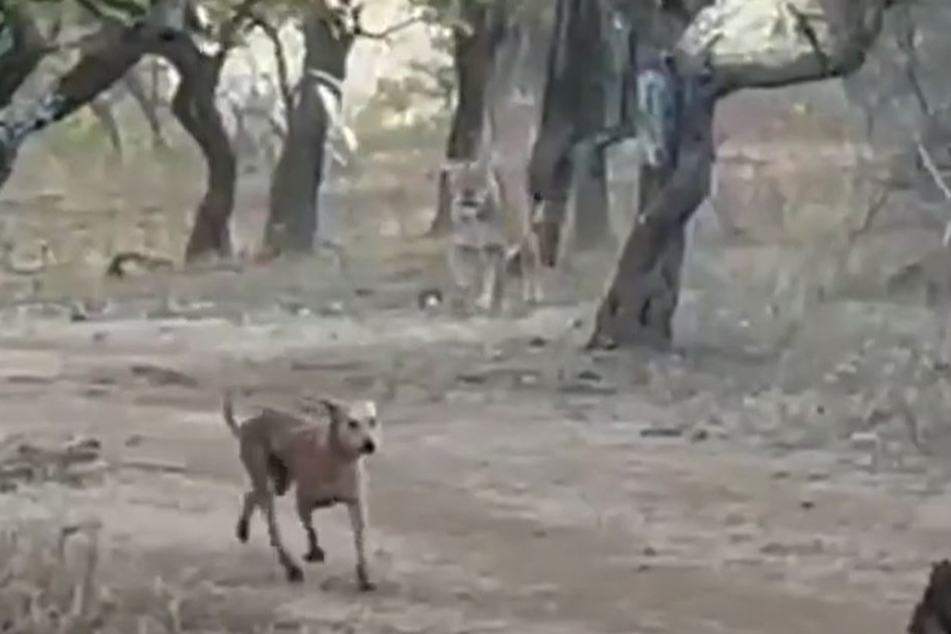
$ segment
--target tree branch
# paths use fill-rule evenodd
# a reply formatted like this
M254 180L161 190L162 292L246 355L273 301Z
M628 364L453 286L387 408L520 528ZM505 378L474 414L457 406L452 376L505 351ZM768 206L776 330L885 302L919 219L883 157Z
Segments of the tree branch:
M951 202L951 189L945 181L940 172L930 152L928 151L920 137L917 140L917 150L926 169L929 173L938 188L949 202ZM951 219L949 219L946 225L942 239L942 243L945 248L951 245Z
M252 24L261 30L270 41L273 47L277 71L278 86L285 112L285 121L288 121L293 107L293 91L290 84L288 65L286 54L278 29L262 15L256 13L251 18Z
M390 37L394 34L416 24L424 22L424 17L420 15L416 15L405 19L378 32L373 32L366 29L359 23L354 36L370 39L381 40L388 42Z
M721 95L741 89L777 87L849 74L863 63L868 50L881 30L884 12L892 3L888 0L781 0L754 2L746 0L717 0L702 9L684 32L677 46L678 67L688 74L699 72L707 65L713 70Z

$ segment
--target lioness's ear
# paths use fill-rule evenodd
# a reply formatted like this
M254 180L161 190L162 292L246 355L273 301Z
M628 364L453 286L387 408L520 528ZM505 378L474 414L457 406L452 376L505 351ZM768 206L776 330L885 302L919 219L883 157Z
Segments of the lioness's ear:
M326 407L328 413L333 424L338 424L345 419L345 413L344 408L340 402L332 398L319 398L319 402Z

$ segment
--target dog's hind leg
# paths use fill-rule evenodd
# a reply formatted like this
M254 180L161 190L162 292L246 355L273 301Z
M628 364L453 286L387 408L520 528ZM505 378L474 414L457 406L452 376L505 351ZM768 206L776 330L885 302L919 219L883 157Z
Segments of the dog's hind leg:
M319 544L318 535L313 523L312 517L313 513L313 507L302 495L298 494L297 499L297 510L299 518L307 536L308 550L304 556L304 560L313 563L320 563L325 561L325 553Z
M276 516L275 509L274 496L269 493L259 496L259 503L266 518L270 543L278 555L280 564L284 567L288 581L295 583L303 582L303 571L284 546Z
M250 519L257 505L257 494L252 490L244 494L242 507L237 524L236 531L236 536L240 542L245 543L248 541L250 532Z
M366 555L366 526L367 522L365 505L360 502L352 502L347 505L354 541L357 559L356 572L358 586L361 591L370 591L375 589L375 585L370 579L369 570Z

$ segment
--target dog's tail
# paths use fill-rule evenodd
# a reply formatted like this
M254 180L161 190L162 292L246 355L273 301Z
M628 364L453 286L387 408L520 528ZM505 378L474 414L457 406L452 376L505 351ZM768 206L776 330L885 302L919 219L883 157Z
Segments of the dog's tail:
M240 429L239 425L236 420L234 415L233 400L233 390L229 388L223 392L222 405L222 412L225 423L227 424L233 436L238 437Z

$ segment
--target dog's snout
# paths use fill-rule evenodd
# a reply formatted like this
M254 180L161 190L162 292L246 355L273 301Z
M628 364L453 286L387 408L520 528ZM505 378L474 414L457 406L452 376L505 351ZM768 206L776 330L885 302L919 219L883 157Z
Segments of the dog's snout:
M367 439L363 444L362 451L366 454L371 454L375 453L376 449L376 444L373 440Z

